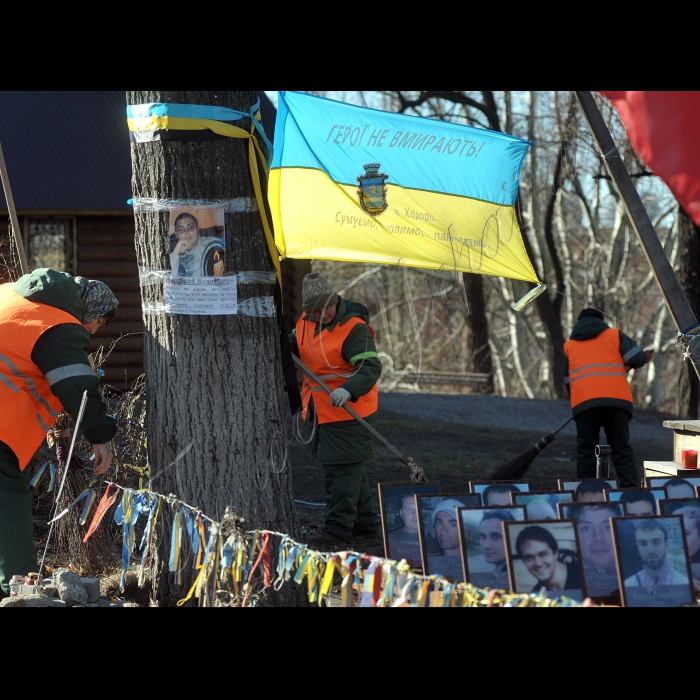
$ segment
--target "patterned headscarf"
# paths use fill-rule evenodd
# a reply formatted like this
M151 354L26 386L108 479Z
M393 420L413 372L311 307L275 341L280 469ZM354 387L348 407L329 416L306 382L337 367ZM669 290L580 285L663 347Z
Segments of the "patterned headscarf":
M81 299L83 307L83 324L87 324L100 318L119 305L116 297L106 284L100 281L87 279L83 277L75 277L75 279L80 285L81 293Z

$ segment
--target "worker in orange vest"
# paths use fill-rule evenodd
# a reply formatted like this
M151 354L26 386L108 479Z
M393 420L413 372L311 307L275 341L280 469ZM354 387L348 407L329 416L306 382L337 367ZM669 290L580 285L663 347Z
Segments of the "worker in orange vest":
M600 428L604 428L607 441L612 451L612 462L622 487L638 487L641 483L633 449L630 443L629 422L633 413L633 398L627 375L629 369L642 367L653 359L652 351L639 348L634 341L618 329L609 327L600 311L593 308L586 308L581 311L569 339L564 345L564 381L570 393L572 409L577 428L577 476L581 479L596 478L595 448L599 441Z
M381 363L374 341L374 331L369 325L369 311L364 305L341 298L320 272L305 275L302 286L302 315L290 337L291 349L311 371L333 391L329 396L317 383L305 376L302 388L303 419L317 423L309 449L310 458L314 459L319 449L325 475L326 497L325 522L320 541L330 544L352 544L354 536L367 536L377 534L379 520L370 490L365 465L367 458L373 453L374 437L342 407L346 404L372 426L378 407L377 382L381 374Z
M37 569L37 552L33 537L32 496L28 464L63 408L73 417L77 417L84 391L88 396L81 425L85 439L94 444L94 475L101 475L109 469L112 459L110 441L117 432L116 419L108 414L99 389L100 379L92 369L88 356L90 336L114 318L118 301L109 288L101 282L42 267L22 277L15 283L0 284L0 599L9 594L9 581L14 574L26 574Z

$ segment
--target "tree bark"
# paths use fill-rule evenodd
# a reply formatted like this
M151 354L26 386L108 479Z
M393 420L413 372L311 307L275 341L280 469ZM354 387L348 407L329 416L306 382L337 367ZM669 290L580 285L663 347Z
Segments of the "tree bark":
M144 360L146 380L148 450L152 491L172 495L220 522L228 505L245 520L245 530L268 529L296 537L298 532L287 449L286 414L278 323L275 317L256 317L238 314L203 316L144 313ZM131 144L133 196L139 198L225 200L255 196L248 164L248 139L228 138L219 140L191 142L157 141ZM259 212L225 213L226 272L274 271ZM153 562L156 605L170 607L187 594L195 576L190 557L180 586L175 584L174 575L168 572L172 510L163 505L157 529L158 540ZM169 271L169 212L135 213L135 241L139 269ZM248 112L257 99L253 91L127 91L129 105L157 102L214 105ZM303 605L306 597L293 583L277 593L270 591L263 605ZM242 296L270 296L275 291L271 285L239 285L239 304ZM163 289L142 275L141 294L147 300ZM236 123L249 131L249 118Z
M690 304L692 310L696 317L700 318L700 230L686 212L679 205L679 261L678 276L682 289ZM677 397L677 413L680 418L696 420L700 417L700 381L689 359L686 359L679 374Z
M492 394L494 389L493 380L493 369L491 353L489 342L489 329L486 314L486 306L483 287L483 275L463 273L463 277L467 291L469 306L465 314L465 321L469 331L467 335L466 371L477 373L485 373L489 375L489 384L482 389L482 393Z

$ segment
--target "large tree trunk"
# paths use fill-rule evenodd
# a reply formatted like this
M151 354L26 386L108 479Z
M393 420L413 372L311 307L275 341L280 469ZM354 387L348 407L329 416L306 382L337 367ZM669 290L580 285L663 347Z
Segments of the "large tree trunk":
M679 269L678 273L680 284L696 318L700 318L700 230L684 210L680 207L679 214ZM687 358L683 365L679 376L677 398L677 413L679 417L694 420L699 419L700 391L700 384L697 373Z
M203 316L144 313L144 359L146 379L148 450L152 491L172 495L220 522L228 505L245 519L244 530L269 529L296 537L298 533L287 450L286 415L278 323L275 317L255 317L241 314ZM156 141L132 144L133 194L135 198L222 200L255 196L249 169L247 139L229 138L219 140L190 142ZM225 214L226 272L274 271L258 211ZM169 212L135 213L137 261L141 269L169 271ZM172 510L164 505L158 524L158 543L153 562L155 598L159 606L171 606L186 595L194 578L190 560L181 586L168 571ZM257 99L253 91L127 91L129 105L157 102L214 105L248 112ZM267 596L267 605L303 605L305 600L299 587L293 584ZM142 276L141 296L147 300L162 292L162 285ZM245 296L271 296L274 285L245 285ZM251 122L247 119L237 123L248 131ZM239 304L243 289L239 285Z

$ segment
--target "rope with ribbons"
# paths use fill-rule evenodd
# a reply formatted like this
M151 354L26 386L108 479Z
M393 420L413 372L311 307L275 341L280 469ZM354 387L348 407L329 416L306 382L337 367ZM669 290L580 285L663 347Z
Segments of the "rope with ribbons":
M267 589L278 590L290 581L305 587L308 601L321 606L331 592L336 577L340 579L341 607L576 607L582 604L566 597L555 599L533 594L511 594L503 590L479 589L466 582L453 583L438 575L427 576L414 572L405 560L397 561L358 552L320 552L292 539L288 534L267 530L243 531L243 520L229 507L220 523L215 521L171 494L167 497L146 489L136 490L107 481L107 488L98 506L84 541L94 532L121 490L122 498L114 515L114 521L123 527L121 591L135 550L136 525L140 516L146 516L147 520L138 548L141 554L137 572L139 585L143 585L147 577L146 571L159 514L164 503L174 510L169 567L177 584L182 581L184 563L183 548L188 541L196 575L188 594L178 602L179 607L195 598L201 607L249 607L258 605ZM274 576L272 568L273 549L279 538Z

